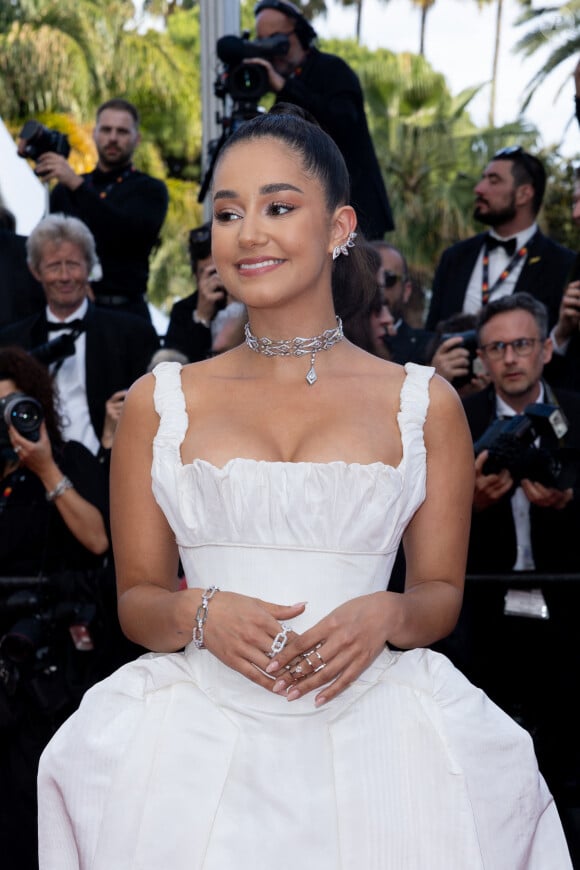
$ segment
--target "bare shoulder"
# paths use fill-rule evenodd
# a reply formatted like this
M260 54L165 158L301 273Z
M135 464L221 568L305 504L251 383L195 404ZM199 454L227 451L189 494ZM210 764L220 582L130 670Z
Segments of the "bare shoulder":
M131 385L124 400L122 413L114 442L124 441L128 439L145 437L149 440L155 432L159 424L159 417L155 409L154 401L155 379L154 374L149 373L142 376Z
M454 387L441 376L434 374L429 385L429 405L425 427L425 434L427 442L445 441L459 449L461 445L468 446L471 452L472 440L461 400Z

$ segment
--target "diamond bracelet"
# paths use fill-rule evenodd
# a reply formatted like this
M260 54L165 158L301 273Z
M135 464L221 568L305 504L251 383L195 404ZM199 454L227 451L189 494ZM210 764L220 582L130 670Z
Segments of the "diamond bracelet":
M202 595L202 600L200 605L197 610L195 619L196 623L193 629L192 639L194 644L197 649L204 649L204 627L207 620L208 612L208 604L215 594L219 590L217 586L213 585L206 590Z

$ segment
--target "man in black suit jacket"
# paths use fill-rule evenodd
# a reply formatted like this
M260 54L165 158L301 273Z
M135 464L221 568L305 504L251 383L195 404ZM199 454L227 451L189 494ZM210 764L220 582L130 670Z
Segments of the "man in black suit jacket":
M271 90L276 94L276 102L291 103L309 111L336 143L344 158L349 171L351 183L351 201L357 212L361 232L370 240L382 238L386 232L395 228L386 190L368 128L361 85L355 73L340 57L318 51L313 45L316 33L299 8L292 3L279 0L261 0L254 8L257 36L261 39L282 34L288 37L290 47L287 53L273 58L272 63L262 58L252 58L250 62L264 66L267 71Z
M475 188L475 204L474 217L491 228L490 233L482 233L453 245L443 252L434 277L431 301L426 323L427 329L435 329L439 322L458 312L475 313L488 301L515 292L527 292L544 303L548 310L550 328L556 323L561 298L575 256L572 251L553 242L538 229L536 220L544 195L546 180L544 167L539 160L518 147L504 149L495 154Z
M53 214L39 223L29 236L27 244L29 267L44 289L46 304L43 310L0 330L0 346L17 345L34 352L48 364L47 354L37 351L50 340L58 341L69 355L50 353L63 414L65 438L79 440L96 454L111 446L113 433L125 392L137 378L145 372L151 357L159 345L158 336L150 323L138 316L97 307L89 300L90 288L87 278L96 260L94 239L86 226L76 218Z
M580 662L577 639L577 620L580 601L580 550L577 543L580 526L580 491L577 458L569 479L564 472L554 481L537 482L534 472L520 480L512 458L504 465L500 460L494 473L484 473L491 451L483 449L475 459L476 475L467 574L504 575L502 579L468 580L462 612L455 632L439 647L499 704L532 732L541 767L561 808L568 807L570 783L580 788L580 754L576 751L578 721L571 718L567 697L571 686L577 684ZM531 449L580 449L580 395L552 389L543 379L543 368L552 355L545 306L528 294L517 293L489 303L480 314L478 324L479 353L492 382L486 389L463 400L474 443L500 416L523 415L528 404L540 402L554 405L567 417L568 431L548 431ZM579 575L575 582L561 576L569 572ZM537 578L539 572L550 575L549 580ZM522 456L522 440L515 456Z
M2 208L0 208L0 328L41 309L44 304L44 295L41 287L31 274L26 262L26 237L17 234L9 224L1 222Z

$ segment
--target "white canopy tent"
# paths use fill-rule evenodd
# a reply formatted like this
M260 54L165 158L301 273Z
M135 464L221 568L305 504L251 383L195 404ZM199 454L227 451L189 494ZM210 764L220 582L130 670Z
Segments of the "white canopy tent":
M0 117L0 203L6 207L15 215L17 224L16 229L18 234L27 236L36 225L48 211L48 197L46 187L37 177L27 161L18 156L16 144Z

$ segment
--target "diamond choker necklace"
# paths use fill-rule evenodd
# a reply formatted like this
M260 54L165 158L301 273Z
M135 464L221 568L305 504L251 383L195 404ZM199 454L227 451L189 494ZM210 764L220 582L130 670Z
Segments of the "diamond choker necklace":
M268 356L292 356L299 357L310 354L310 368L306 376L307 383L311 386L318 380L315 370L315 361L316 353L322 350L328 350L343 339L343 330L341 318L336 316L337 326L331 329L326 330L319 335L311 338L296 337L291 339L273 340L266 337L258 338L252 333L248 321L245 326L245 340L248 347L255 352Z

